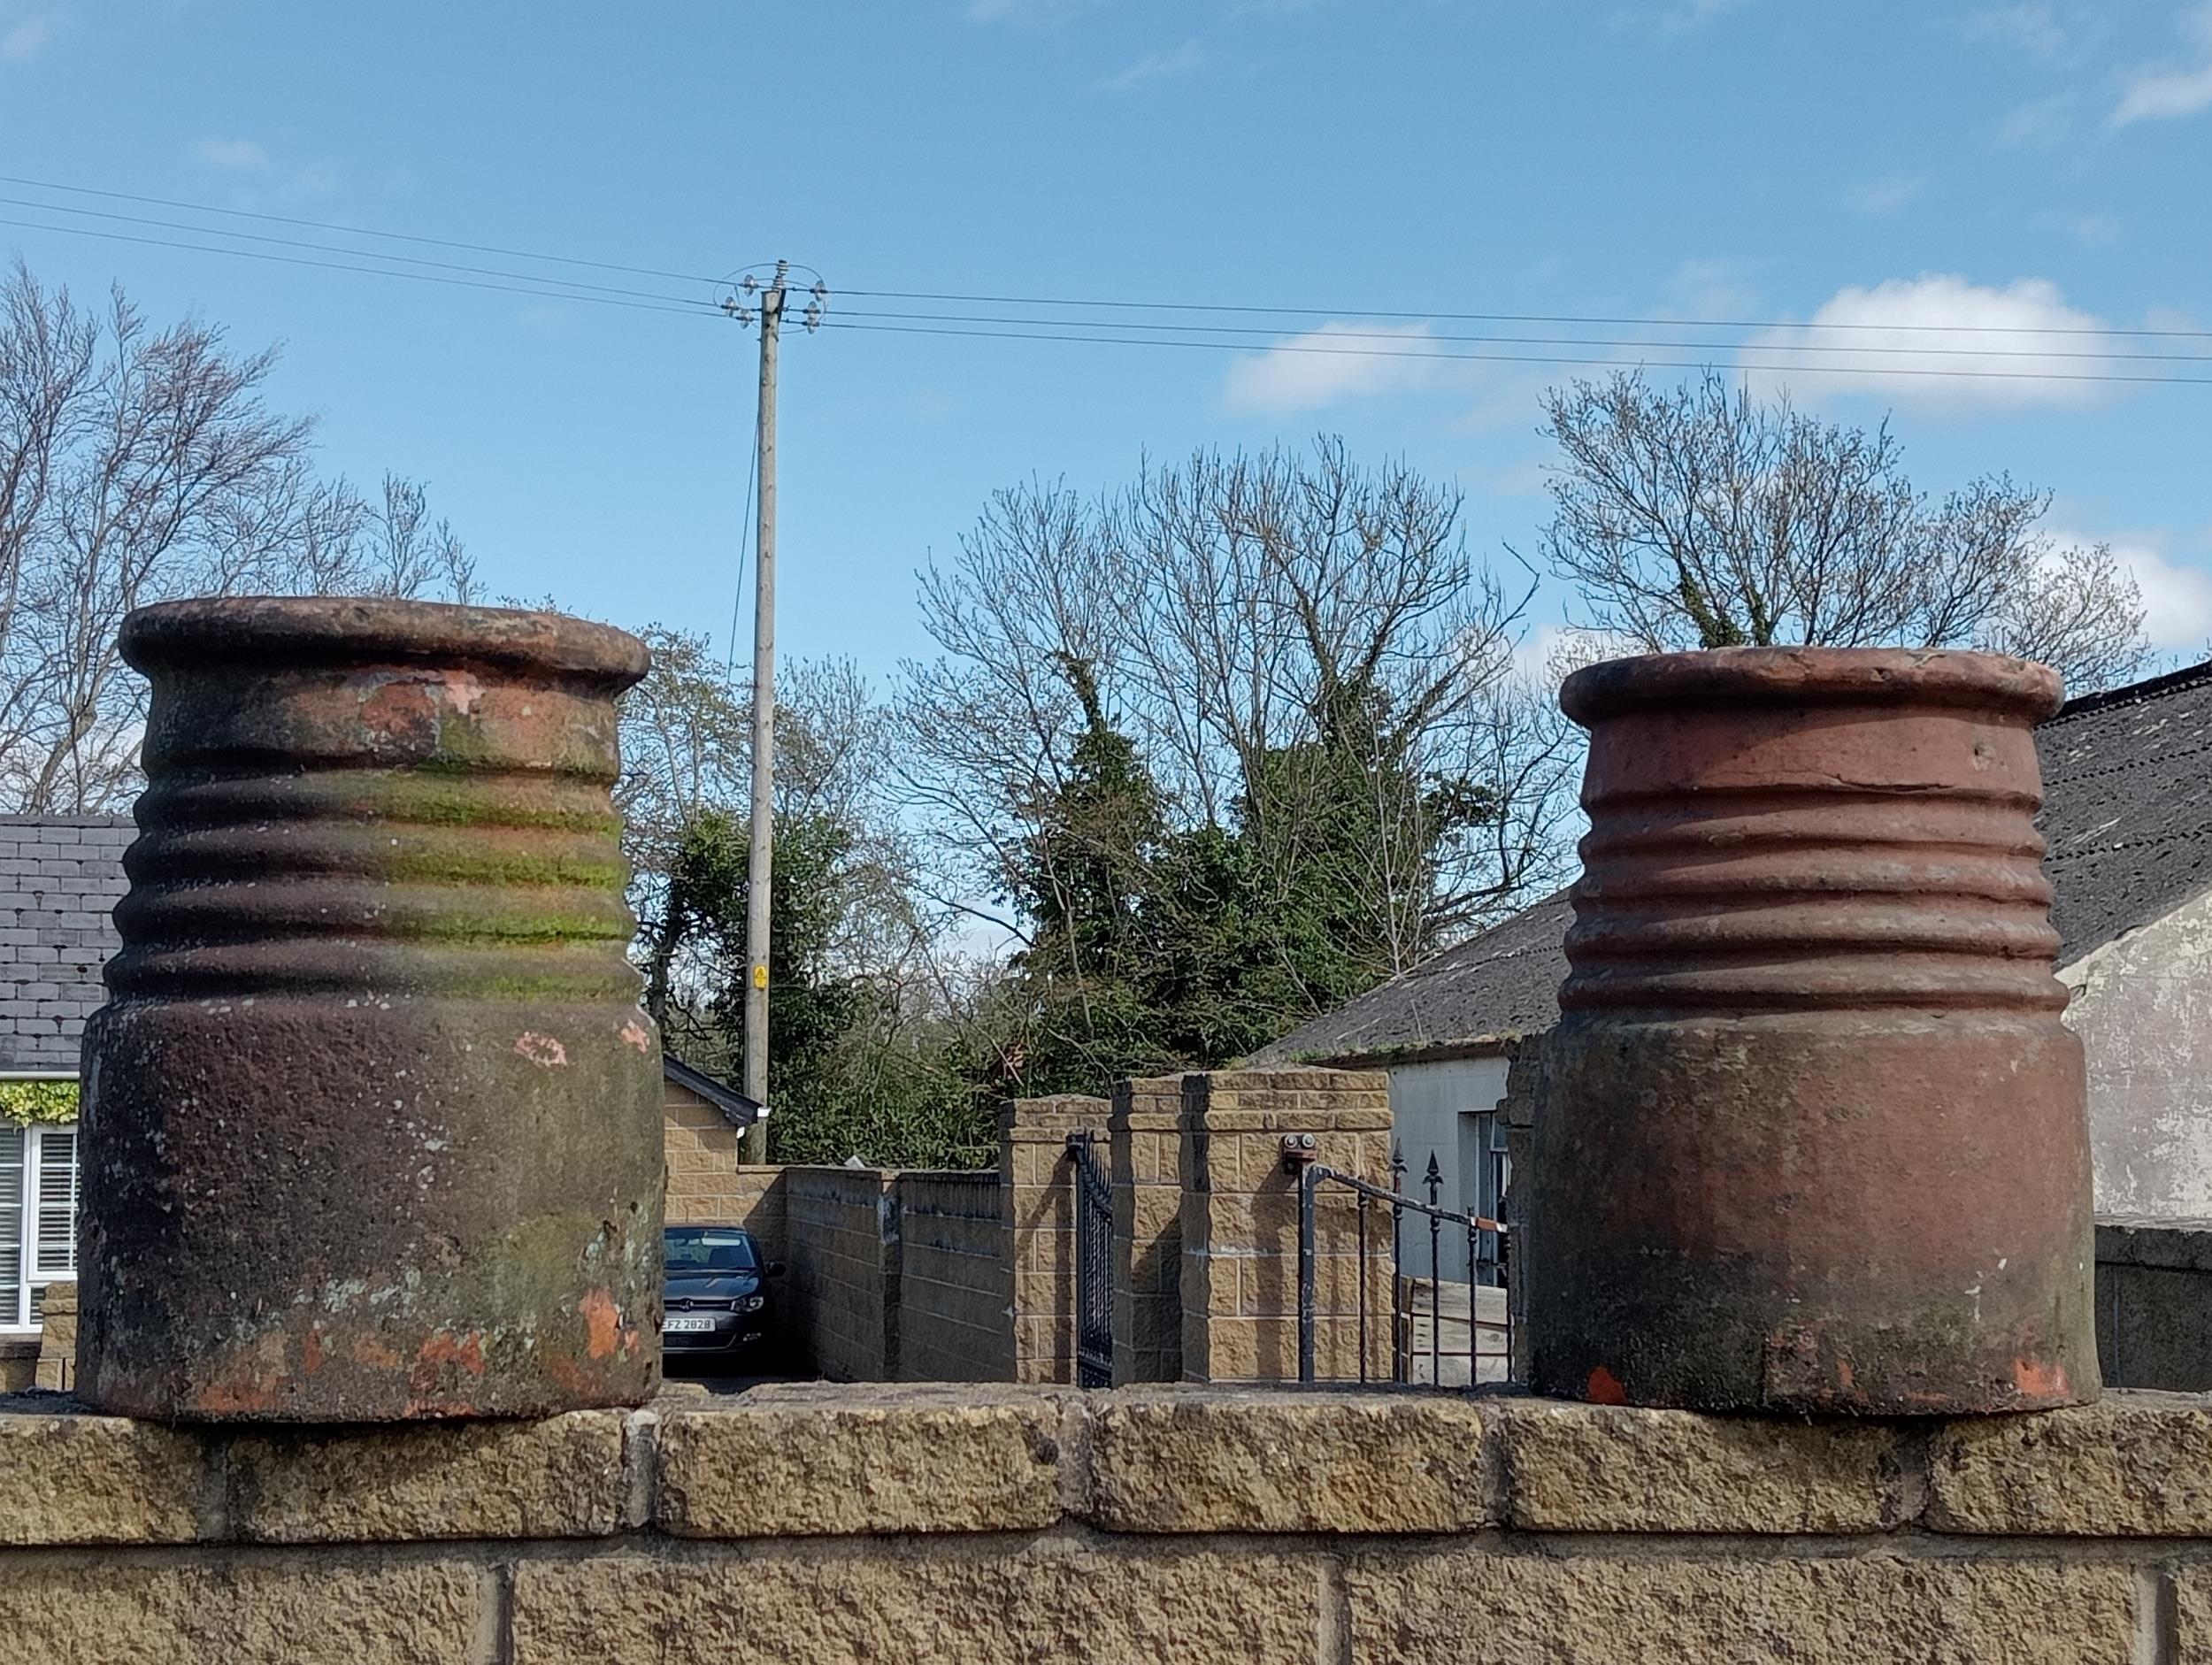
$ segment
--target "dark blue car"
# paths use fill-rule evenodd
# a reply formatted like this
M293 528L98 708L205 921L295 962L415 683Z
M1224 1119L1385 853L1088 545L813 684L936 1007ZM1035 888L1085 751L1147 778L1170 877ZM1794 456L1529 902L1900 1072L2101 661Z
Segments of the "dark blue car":
M664 1354L710 1362L761 1350L772 1331L774 1308L767 1280L782 1273L782 1263L765 1262L751 1232L741 1228L724 1226L670 1226L664 1232L665 1273L663 1331Z

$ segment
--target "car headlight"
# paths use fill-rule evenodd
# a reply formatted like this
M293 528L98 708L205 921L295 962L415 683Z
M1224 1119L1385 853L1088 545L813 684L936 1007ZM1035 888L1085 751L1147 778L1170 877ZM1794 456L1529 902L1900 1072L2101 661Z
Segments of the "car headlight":
M747 1313L757 1312L764 1308L767 1303L765 1295L757 1293L741 1299L735 1303L737 1311Z

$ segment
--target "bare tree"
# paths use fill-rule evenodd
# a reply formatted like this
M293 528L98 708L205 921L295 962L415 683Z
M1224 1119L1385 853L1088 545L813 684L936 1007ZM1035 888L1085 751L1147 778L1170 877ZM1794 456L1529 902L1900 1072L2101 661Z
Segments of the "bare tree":
M1710 373L1699 385L1660 387L1624 372L1601 383L1580 381L1547 395L1548 434L1563 455L1549 487L1554 512L1541 544L1555 574L1577 585L1593 625L1655 650L1752 644L1976 647L2044 659L2079 689L2107 686L2134 672L2147 653L2140 593L2105 546L2062 549L2035 529L2051 499L2002 475L1982 478L1933 503L1904 476L1900 443L1885 425L1870 432L1822 421L1779 400L1763 403Z
M923 615L942 656L903 667L904 782L968 865L942 876L937 894L1020 935L1014 876L1039 850L1033 807L1065 786L1091 702L1134 742L1174 824L1250 831L1286 887L1302 864L1325 858L1357 864L1332 879L1358 896L1392 970L1418 960L1437 940L1500 913L1555 860L1568 752L1542 702L1511 688L1510 640L1523 595L1507 593L1464 548L1458 495L1395 463L1365 468L1326 438L1309 451L1226 456L1203 450L1179 465L1146 463L1129 488L1097 502L1041 481L998 494L953 562L922 573ZM1345 759L1356 760L1379 832L1354 852L1323 834L1324 800L1340 804ZM1441 787L1480 781L1481 805Z
M191 319L156 332L119 291L96 312L36 280L19 262L0 284L0 801L18 813L73 813L112 808L134 786L145 687L121 664L115 641L123 616L142 603L181 595L322 592L416 595L435 587L465 592L470 580L465 554L443 522L429 527L419 488L388 479L381 507L365 504L344 486L317 486L309 469L311 423L270 412L261 396L275 353L231 354L220 329Z
M676 876L720 890L726 905L743 884L745 830L749 809L749 708L746 693L702 637L654 624L639 632L651 651L651 670L621 702L622 778L615 791L633 872L631 901L641 924L637 944L655 1016L687 1041L703 1047L721 1044L706 1018L729 964L697 897L683 891ZM780 671L775 809L780 830L807 822L835 830L834 915L820 976L890 986L909 980L937 936L938 917L915 902L912 851L887 792L895 740L888 717L852 661L796 661Z

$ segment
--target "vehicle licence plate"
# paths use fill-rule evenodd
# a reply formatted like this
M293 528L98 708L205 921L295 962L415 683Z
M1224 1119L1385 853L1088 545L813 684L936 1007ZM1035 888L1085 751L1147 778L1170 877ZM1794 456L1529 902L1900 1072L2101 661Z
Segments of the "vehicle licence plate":
M664 1316L664 1331L669 1333L710 1333L715 1326L711 1314L669 1314Z

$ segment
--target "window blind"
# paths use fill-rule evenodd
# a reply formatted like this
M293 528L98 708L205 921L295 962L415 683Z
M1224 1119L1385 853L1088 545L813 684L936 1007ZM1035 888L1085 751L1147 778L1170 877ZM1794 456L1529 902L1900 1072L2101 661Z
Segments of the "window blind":
M28 1146L27 1129L0 1123L0 1326L19 1326L29 1322L26 1308L21 1247L24 1218L24 1189Z
M73 1277L75 1270L75 1231L79 1183L75 1131L44 1128L38 1132L35 1276L42 1278Z

